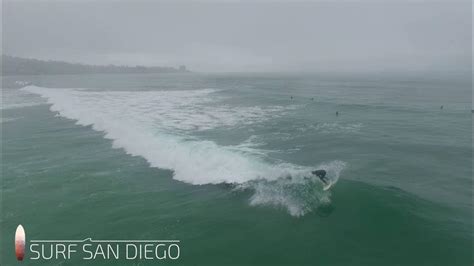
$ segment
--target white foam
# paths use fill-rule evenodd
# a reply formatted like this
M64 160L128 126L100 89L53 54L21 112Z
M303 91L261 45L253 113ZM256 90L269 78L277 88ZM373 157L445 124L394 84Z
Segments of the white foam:
M26 86L31 84L31 82L27 81L15 81L15 84L24 87L22 86Z
M292 216L302 216L309 212L320 205L330 203L330 191L326 191L322 190L322 184L316 177L309 175L301 175L290 179L286 178L282 178L271 181L263 181L249 182L244 185L246 187L251 187L255 192L250 200L250 205L268 205L285 207ZM334 162L324 163L315 168L326 170L327 174L327 178L331 179L331 183L337 183L341 172L347 165L341 161L332 161Z
M249 107L229 106L221 103L221 96L217 95L215 90L207 89L187 91L94 91L79 89L54 89L31 86L27 86L22 90L42 96L51 104L50 110L64 117L76 120L78 124L86 126L91 125L94 130L105 132L105 138L113 140L114 148L122 148L129 154L145 158L151 166L172 170L174 179L193 184L215 184L222 183L249 184L256 180L263 180L280 182L290 175L296 184L309 174L315 167L306 167L285 163L267 162L259 155L258 144L253 143L254 136L240 146L221 146L212 141L193 138L190 132L221 127L236 127L260 122L285 112L286 108L281 106L261 107ZM291 201L291 197L286 201L269 197L255 186L256 195L251 199L251 204L266 204L271 201L287 207L292 214L299 215L307 211L295 211L297 203ZM330 176L337 179L340 171L335 167L322 165L321 168L326 167Z

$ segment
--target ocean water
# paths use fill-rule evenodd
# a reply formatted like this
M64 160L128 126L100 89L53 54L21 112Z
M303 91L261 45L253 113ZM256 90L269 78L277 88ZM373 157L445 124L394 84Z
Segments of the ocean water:
M471 78L458 75L324 75L276 74L182 74L23 76L2 77L2 160L1 265L15 265L13 238L16 226L21 223L31 239L180 239L181 259L160 263L178 265L472 265L472 147ZM323 191L322 184L309 173L316 169L324 169L334 184L330 190ZM83 265L83 261L23 261L24 265ZM90 265L111 265L110 261L96 260ZM135 261L133 265L144 265L147 261Z

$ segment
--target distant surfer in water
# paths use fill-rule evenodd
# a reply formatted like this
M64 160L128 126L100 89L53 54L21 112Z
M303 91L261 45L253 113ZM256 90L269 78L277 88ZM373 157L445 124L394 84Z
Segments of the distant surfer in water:
M321 169L322 170L317 170L310 172L313 174L317 176L324 184L328 184L328 180L329 181L326 176L326 171Z
M336 116L339 116L339 112L337 110L336 112Z

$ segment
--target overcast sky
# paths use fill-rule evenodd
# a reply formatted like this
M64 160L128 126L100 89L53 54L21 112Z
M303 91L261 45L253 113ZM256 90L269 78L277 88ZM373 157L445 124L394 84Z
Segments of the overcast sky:
M183 64L196 71L361 71L450 70L471 69L472 32L471 1L397 1L393 0L310 2L301 3L260 1L259 3L230 1L224 3L183 1L177 2L110 1L106 0L86 1L16 1L11 0L3 2L3 52L10 55L97 64L110 64L175 66Z

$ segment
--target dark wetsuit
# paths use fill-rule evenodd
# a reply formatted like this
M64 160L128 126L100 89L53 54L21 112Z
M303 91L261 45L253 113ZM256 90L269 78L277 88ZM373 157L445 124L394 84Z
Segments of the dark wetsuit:
M314 170L316 171L312 171L312 175L313 174L320 178L320 179L323 183L327 184L329 180L327 179L326 175L326 171L324 170Z

